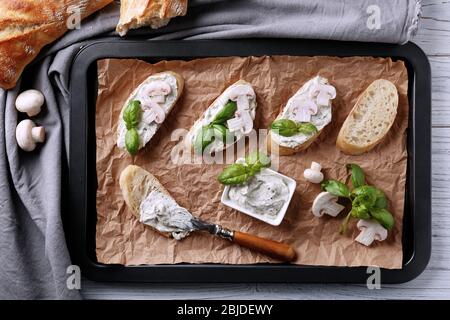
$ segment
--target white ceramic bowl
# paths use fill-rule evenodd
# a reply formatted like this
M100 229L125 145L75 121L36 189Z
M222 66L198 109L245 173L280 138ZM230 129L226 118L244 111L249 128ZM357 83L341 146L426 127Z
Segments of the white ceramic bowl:
M277 175L285 180L288 186L289 190L289 195L288 199L278 213L275 218L266 215L262 215L254 212L242 206L228 197L229 191L232 186L226 185L222 194L221 202L225 205L248 215L252 217L260 220L272 225L277 226L281 223L290 204L291 200L296 188L296 181L293 179L270 169L262 169L266 170L275 175Z

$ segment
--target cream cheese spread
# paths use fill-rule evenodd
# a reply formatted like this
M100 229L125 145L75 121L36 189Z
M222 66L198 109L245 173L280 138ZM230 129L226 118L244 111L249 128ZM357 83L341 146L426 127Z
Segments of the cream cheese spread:
M247 182L241 185L230 186L228 194L228 198L246 209L261 215L271 218L275 218L278 214L286 202L289 201L290 196L290 192L288 184L282 176L266 169L262 169L260 173L257 174Z
M177 79L169 73L162 73L153 76L149 79L148 83L159 80L165 82L170 85L171 91L165 98L164 102L160 104L166 115L168 114L172 105L176 99L178 94ZM141 119L141 120L136 128L140 138L139 145L139 150L148 143L154 135L160 126L156 121L149 123L146 122ZM117 146L122 149L126 149L125 138L127 130L125 123L122 118L122 112L120 118L118 132ZM127 102L134 100L145 101L146 97L144 95L146 88L146 84L143 84L137 91Z
M140 222L148 225L163 233L171 233L174 239L180 240L191 234L189 233L194 230L191 220L194 218L188 210L178 205L172 198L161 192L157 191L152 191L140 205Z
M330 86L327 79L319 76L316 76L305 83L296 94L289 99L279 118L280 119L286 119L295 120L296 118L294 105L296 100L301 99L308 99L317 105L317 113L311 115L310 122L317 128L318 132L331 122L332 118L332 109L331 102L332 98L326 99L319 99L321 86ZM271 138L279 145L285 147L294 148L308 141L313 136L308 134L299 133L289 137L282 136L271 130Z

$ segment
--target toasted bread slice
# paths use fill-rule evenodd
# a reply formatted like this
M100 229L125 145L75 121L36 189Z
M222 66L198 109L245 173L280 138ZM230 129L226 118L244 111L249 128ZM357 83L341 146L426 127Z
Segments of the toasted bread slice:
M221 111L223 107L228 101L228 99L224 99L231 88L232 88L238 85L248 85L251 87L250 83L246 81L241 79L236 82L228 87L224 92L215 99L203 114L193 125L189 131L186 137L186 141L192 152L194 152L194 144L196 136L203 126L207 125L213 121L212 119L217 113ZM214 147L213 152L219 152L224 150L235 143L239 140L245 136L241 133L237 133L236 138L233 144L225 145L221 147ZM249 104L251 111L251 117L254 122L257 104L255 96L255 99L251 100ZM212 120L210 121L206 120L208 116Z
M166 79L171 86L172 92L167 96L166 101L162 104L166 117L169 114L176 104L182 93L184 88L184 79L177 73L170 71L166 71L160 73L154 74L150 76L139 85L130 95L124 104L119 117L119 123L117 131L117 144L119 148L126 149L125 144L126 126L123 120L123 113L125 109L132 100L139 100L140 90L149 83L156 80L162 80ZM148 124L141 120L137 128L140 138L139 149L143 148L152 138L160 127L162 125L155 122Z
M346 119L338 135L336 146L346 154L357 155L369 151L382 141L393 124L396 117L398 105L398 93L394 84L388 80L378 79L373 82L359 97L355 105Z
M301 134L294 135L293 137L284 137L270 130L267 137L267 149L272 153L280 155L292 155L308 148L319 136L323 130L332 120L332 111L331 100L334 99L335 95L330 100L329 105L319 105L317 102L317 97L312 98L318 107L318 112L314 115L311 116L311 123L315 125L318 130L315 134L308 136ZM275 120L284 119L291 119L293 116L291 112L293 101L302 97L311 95L312 86L323 85L333 90L335 89L329 84L327 79L319 76L316 76L308 81L291 97Z
M163 193L168 196L171 197L169 193L153 175L139 166L129 165L122 172L119 179L119 183L125 202L133 214L139 219L140 217L140 208L141 202L145 200L152 191L157 191ZM150 226L149 227L166 237L172 238L172 233L168 232L162 232Z

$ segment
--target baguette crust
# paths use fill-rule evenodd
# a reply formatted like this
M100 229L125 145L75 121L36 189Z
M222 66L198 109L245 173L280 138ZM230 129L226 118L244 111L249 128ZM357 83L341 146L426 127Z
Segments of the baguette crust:
M56 0L39 1L31 0L0 0L0 86L4 89L10 89L15 86L24 69L38 54L42 48L60 37L68 30L67 23L70 18L74 13L79 8L82 20L86 17L109 4L113 0L95 0L91 1L75 0L68 0L64 1Z
M183 16L187 13L188 0L121 0L120 19L118 24L116 30L122 37L131 29L136 29L145 26L149 26L154 29L167 25L171 18L178 16Z
M198 123L202 120L203 116L204 113L208 110L213 107L213 106L217 101L223 94L222 92L213 102L212 102L199 119L197 119L190 129L187 135L187 137L189 137L194 134L195 134L194 129ZM227 89L232 86L241 84L244 85L251 85L250 83L244 80L241 79L239 80L228 87L227 88ZM191 153L195 153L194 146L193 144L188 141L187 142L191 151ZM239 140L235 140L233 144L226 145L226 147L219 151L222 151L235 144ZM224 91L225 92L226 88Z
M375 146L383 141L394 122L397 113L398 101L398 94L395 85L390 81L382 79L378 79L373 82L365 91L361 93L352 109L343 124L337 138L336 145L342 152L351 155L359 155L369 151L375 147ZM379 108L379 113L383 112L383 117L381 117L383 122L388 122L389 124L383 128L382 132L377 135L379 136L370 143L353 143L346 138L351 127L359 121L355 119L355 115L364 103L368 103L367 100L368 96L375 91L379 92L381 90L389 96L389 103L383 109ZM375 105L371 106L374 108L378 108L382 103L375 101ZM381 126L381 120L377 123Z
M140 219L140 203L153 191L157 191L163 193L168 196L171 197L169 193L153 175L139 166L129 165L122 172L119 179L120 188L124 199L134 216ZM150 226L148 226L162 235L171 239L172 234L158 231L158 230Z
M152 81L153 77L163 74L169 74L175 78L177 83L177 95L175 99L171 105L170 104L169 109L166 115L168 115L172 110L176 104L180 97L184 89L184 79L178 74L174 72L170 71L164 71L164 72L153 74L151 75L140 84L139 84L137 88L133 90L133 91L126 100L123 106L119 117L119 121L122 121L124 109L128 106L129 102L133 99L141 88L143 86ZM117 136L119 136L121 127L119 125L117 128ZM141 147L142 149L145 145L145 144ZM160 128L158 127L157 131Z

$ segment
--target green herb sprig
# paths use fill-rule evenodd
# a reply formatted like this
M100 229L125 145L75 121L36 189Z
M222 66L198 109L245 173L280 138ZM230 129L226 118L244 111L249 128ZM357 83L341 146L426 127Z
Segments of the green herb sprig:
M141 102L138 100L131 100L125 109L123 115L123 120L125 123L127 131L125 138L125 145L127 150L131 155L135 155L139 149L139 135L137 129L136 129L141 119L142 110L141 107Z
M194 150L198 153L202 153L215 139L219 139L225 143L228 139L232 138L231 134L227 127L226 123L229 119L233 118L237 108L236 102L229 100L225 105L221 111L216 115L214 119L211 123L207 125L202 127L201 131L196 137L194 144Z
M270 167L271 163L270 158L266 155L260 152L255 152L245 157L245 164L237 163L231 165L225 168L222 172L218 177L219 182L225 185L236 185L244 183L261 171L262 168Z
M296 134L301 133L310 136L314 135L318 132L317 128L314 124L310 123L306 123L296 122L292 120L288 119L278 119L271 123L270 129L276 131L280 136L290 137Z
M392 230L395 222L391 213L387 210L388 206L388 201L383 191L373 186L367 185L365 179L365 175L361 167L355 164L350 164L347 166L351 172L352 191L346 184L336 180L326 180L321 183L321 187L326 191L336 196L346 198L350 200L352 204L352 208L344 220L343 224L341 226L340 233L345 233L347 229L350 218L366 219L373 219L375 220L388 230Z

